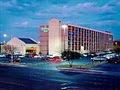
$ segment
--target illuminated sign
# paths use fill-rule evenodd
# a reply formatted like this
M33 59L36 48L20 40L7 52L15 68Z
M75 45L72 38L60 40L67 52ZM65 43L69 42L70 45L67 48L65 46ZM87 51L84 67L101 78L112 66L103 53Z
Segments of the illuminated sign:
M40 29L44 32L48 32L48 28L47 27L43 27Z

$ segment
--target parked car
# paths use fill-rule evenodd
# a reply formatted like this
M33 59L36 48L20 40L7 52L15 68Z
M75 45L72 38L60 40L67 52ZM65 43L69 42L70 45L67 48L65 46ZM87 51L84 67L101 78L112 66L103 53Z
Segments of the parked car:
M111 59L113 60L108 60L108 63L119 63L120 65L120 59Z
M107 54L102 57L104 57L108 59L108 60L116 57L117 54L115 53L110 53L112 54Z
M104 57L102 56L99 56L91 58L93 61L104 61L108 60Z
M14 57L24 58L25 56L26 55L18 54L14 54L13 57L16 58Z
M25 57L30 58L35 58L33 57L37 54L25 54Z
M0 54L0 58L5 58L7 56L4 54Z
M20 62L22 58L20 58L18 54L14 54L16 55L9 55L8 59L9 57L10 60L8 61L13 62Z
M39 55L35 55L34 58L41 58L43 56Z
M11 54L6 54L6 58L11 58Z
M21 60L22 59L18 57L16 58L12 58L11 57L10 62L20 62Z
M54 62L58 62L62 61L62 58L59 56L54 56L53 59Z
M120 54L116 54L116 56L112 58L107 60L109 64L110 63L120 63Z
M88 53L83 53L82 55L83 57L87 57L88 55Z

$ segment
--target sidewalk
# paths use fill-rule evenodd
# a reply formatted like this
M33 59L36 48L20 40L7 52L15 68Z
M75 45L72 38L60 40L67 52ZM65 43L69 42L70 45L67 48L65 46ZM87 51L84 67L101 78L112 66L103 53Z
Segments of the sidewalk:
M0 62L1 67L3 64L3 66L7 66L20 67L27 67L27 65L18 63L6 63Z

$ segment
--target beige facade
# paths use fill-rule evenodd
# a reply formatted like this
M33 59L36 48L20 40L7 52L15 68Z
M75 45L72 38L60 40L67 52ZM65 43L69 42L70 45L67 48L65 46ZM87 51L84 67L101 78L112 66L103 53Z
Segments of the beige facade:
M7 45L11 45L15 47L16 49L15 48L15 53L18 53L23 54L23 55L28 53L27 50L35 51L35 54L39 54L40 48L39 50L39 46L36 42L36 44L28 44L27 42L27 44L23 41L18 38L15 37L11 39L7 44Z
M61 25L60 21L56 20L57 19L53 19L49 21L49 40L48 38L49 42L49 54L59 55L61 52L61 43L62 45L61 40L61 31L60 27Z

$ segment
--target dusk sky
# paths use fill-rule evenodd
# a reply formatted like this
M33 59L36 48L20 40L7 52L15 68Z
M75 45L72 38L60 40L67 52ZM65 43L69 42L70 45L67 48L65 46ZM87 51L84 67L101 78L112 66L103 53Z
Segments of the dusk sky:
M82 26L94 29L105 31L109 31L113 33L114 35L114 39L120 39L120 0L0 0L0 42L6 40L6 41L10 39L11 35L13 37L30 37L38 41L39 39L39 26L42 24L47 24L49 20L53 18L57 18L63 22ZM8 36L5 38L2 36L5 32Z

